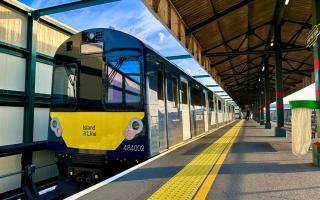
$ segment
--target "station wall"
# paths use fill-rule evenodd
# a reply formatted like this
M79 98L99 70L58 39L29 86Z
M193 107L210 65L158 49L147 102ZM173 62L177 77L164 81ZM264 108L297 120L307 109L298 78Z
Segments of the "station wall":
M25 121L24 116L26 102L28 98L26 94L28 90L27 85L27 53L28 34L28 12L30 8L16 1L10 0L4 2L0 2L0 131L0 146L23 144L24 138L24 125ZM46 97L47 102L35 103L34 109L33 130L32 136L33 142L43 141L47 140L49 117L49 107L52 78L52 64L48 60L42 60L37 58L35 73L35 95ZM48 17L44 17L35 23L33 35L36 37L36 53L51 59L60 44L77 31L71 28L63 29L67 26ZM22 170L22 154L0 157L0 176L6 174ZM19 188L21 185L21 175L15 175L6 178L0 179L0 194L4 192ZM54 154L45 150L33 152L32 157L32 162L38 166L49 164L54 162ZM42 181L57 176L58 172L56 166L50 166L36 170L34 177L34 182ZM24 96L23 103L15 100L20 97L19 95Z

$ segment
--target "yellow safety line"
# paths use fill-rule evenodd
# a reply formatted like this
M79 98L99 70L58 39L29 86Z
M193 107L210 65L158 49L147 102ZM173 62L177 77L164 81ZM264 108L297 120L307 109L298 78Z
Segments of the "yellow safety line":
M202 200L206 199L207 195L211 188L220 169L232 146L236 139L236 136L234 136L230 143L228 145L223 152L217 161L207 177L196 194L194 198L194 200Z
M233 140L239 132L244 121L240 121L226 133L215 142L208 147L203 151L186 166L179 172L161 187L151 196L150 195L149 199L192 199L204 181L211 170L213 166L217 161L224 150Z

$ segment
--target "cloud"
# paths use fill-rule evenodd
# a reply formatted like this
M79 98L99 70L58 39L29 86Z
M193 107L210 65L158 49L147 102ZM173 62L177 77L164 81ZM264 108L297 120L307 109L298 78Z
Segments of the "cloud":
M165 37L164 33L160 32L158 34L159 38L159 42L162 43L163 43Z

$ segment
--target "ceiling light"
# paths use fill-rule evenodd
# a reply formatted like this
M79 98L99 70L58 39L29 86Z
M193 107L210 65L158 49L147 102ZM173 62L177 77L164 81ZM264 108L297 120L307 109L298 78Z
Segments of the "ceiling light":
M272 47L274 44L272 41L270 45Z
M285 5L288 5L290 0L286 0L285 3Z
M258 81L260 82L260 77Z
M262 71L264 71L265 67L263 64Z

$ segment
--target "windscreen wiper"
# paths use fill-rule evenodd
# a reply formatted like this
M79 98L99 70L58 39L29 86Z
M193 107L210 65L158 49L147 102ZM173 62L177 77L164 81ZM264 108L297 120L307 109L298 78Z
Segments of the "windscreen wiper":
M120 59L119 60L113 68L112 64L108 63L110 67L111 69L112 67L112 71L108 74L107 83L110 84L112 83L115 77L121 66L126 59L125 57L120 57Z

